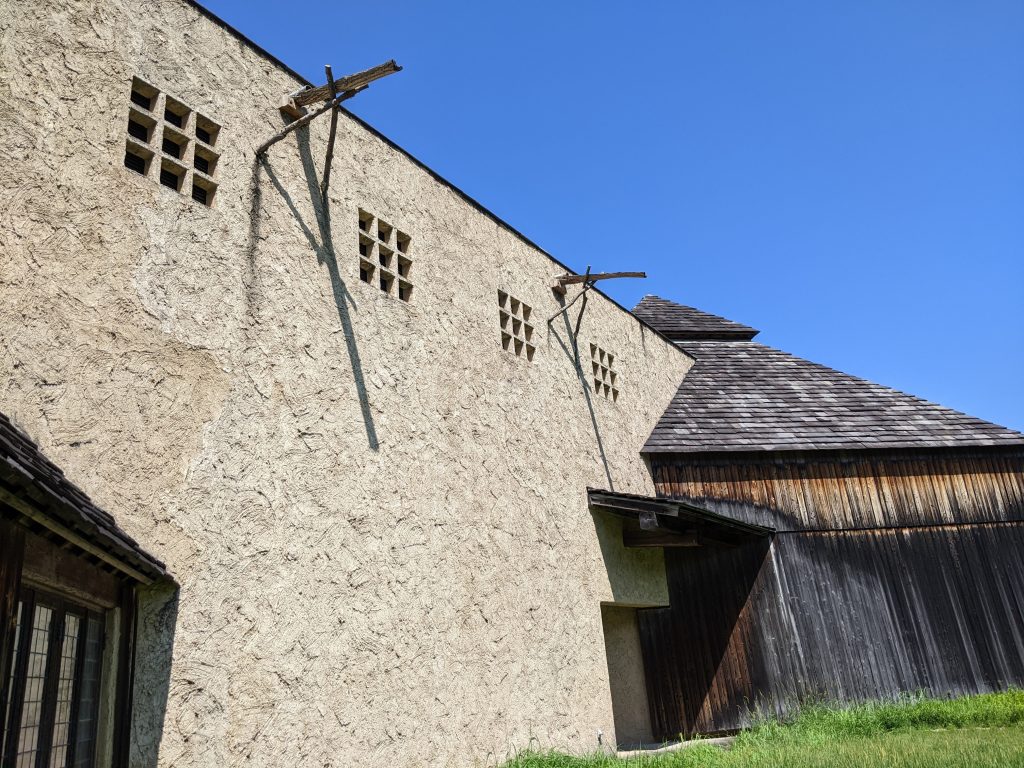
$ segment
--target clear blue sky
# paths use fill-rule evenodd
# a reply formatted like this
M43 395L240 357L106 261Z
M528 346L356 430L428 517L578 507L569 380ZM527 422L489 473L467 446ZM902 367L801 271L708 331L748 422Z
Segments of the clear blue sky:
M322 82L325 62L341 75L394 57L406 70L370 88L350 104L356 113L576 270L645 269L650 279L609 284L607 292L629 307L648 291L762 328L759 341L1024 431L1024 2L977 0L798 0L640 3L576 2L340 2L210 0L205 5L308 78Z

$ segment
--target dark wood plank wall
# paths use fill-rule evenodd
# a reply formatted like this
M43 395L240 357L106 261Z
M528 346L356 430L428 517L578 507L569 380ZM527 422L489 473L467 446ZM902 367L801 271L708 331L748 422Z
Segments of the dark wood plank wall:
M941 697L1024 685L1024 521L1008 519L1021 516L1021 461L1005 457L873 457L835 465L831 472L822 461L802 457L796 467L737 463L734 470L717 460L707 466L655 466L661 492L670 495L682 487L720 500L732 492L757 502L758 521L782 527L770 544L757 542L735 549L707 548L665 550L671 608L641 611L640 624L655 732L661 737L733 730L747 725L757 708L784 715L802 700L854 701L893 697L903 692L924 691ZM764 501L770 499L787 509L772 522ZM961 521L981 519L992 522L935 523L946 513ZM842 525L840 530L809 530L812 523ZM876 519L886 522L880 529L864 525ZM951 470L958 465L968 470L960 478ZM824 504L830 512L821 515L815 504Z
M983 452L870 452L778 454L769 460L750 454L652 456L652 466L659 495L692 499L737 518L783 530L818 529L850 529L960 522L1024 519L1024 451L993 451Z

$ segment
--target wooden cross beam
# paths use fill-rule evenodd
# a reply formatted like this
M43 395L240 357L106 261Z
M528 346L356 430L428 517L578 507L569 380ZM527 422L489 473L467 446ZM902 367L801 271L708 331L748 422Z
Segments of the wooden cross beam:
M374 81L396 72L401 71L401 67L392 60L378 66L334 81L329 72L327 85L316 88L309 88L287 96L281 106L281 110L297 119L256 149L256 156L264 156L269 147L286 137L291 132L306 125L318 116L332 109L336 111L338 106L344 101L353 97L365 89ZM304 105L327 100L327 102L312 112L304 113Z
M591 273L588 271L586 275L580 275L564 274L555 278L551 285L552 290L560 295L564 295L567 293L566 286L572 284L585 284L587 287L600 280L619 278L647 278L646 272L625 272Z
M279 108L296 119L304 115L303 107L330 99L343 92L362 89L377 80L403 70L393 59L380 65L342 78L336 81L330 78L325 85L312 88L306 88L285 96Z

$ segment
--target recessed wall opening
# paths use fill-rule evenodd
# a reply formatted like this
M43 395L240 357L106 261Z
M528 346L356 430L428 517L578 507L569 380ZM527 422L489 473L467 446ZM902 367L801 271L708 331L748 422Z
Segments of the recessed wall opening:
M196 114L196 120L195 135L198 140L211 147L216 144L220 128L216 123L202 115Z
M168 96L165 101L164 120L171 125L180 129L185 129L191 110L186 106L180 102Z
M171 163L166 159L162 159L161 164L159 178L160 184L176 191L180 191L184 177L184 170L181 166Z
M534 328L528 321L532 313L532 308L505 291L499 290L498 297L500 338L503 349L532 361L535 355Z
M133 78L130 94L126 152L124 160L125 168L149 177L153 158L159 159L158 170L154 175L161 185L189 195L192 199L208 207L212 206L218 187L214 178L220 155L211 148L219 138L220 126L205 116L194 113L190 107L137 78Z
M135 105L147 111L152 111L158 94L157 89L137 78L133 78L130 96L130 101Z
M153 130L155 123L151 118L147 118L139 112L133 111L129 115L128 130L129 136L147 144L151 141Z
M359 280L368 285L374 285L387 295L395 296L403 302L410 302L413 295L413 287L411 278L412 260L409 254L411 247L411 237L399 231L391 224L360 208L357 217L358 230L357 237Z
M208 207L212 206L217 189L217 185L212 182L197 175L193 175L192 186L192 198L198 202Z
M411 242L411 238L407 235L399 231L396 234L396 245L397 249L400 253L407 254L409 253Z
M602 604L601 609L614 723L616 735L616 745L618 749L653 745L654 739L650 714L637 608Z
M211 177L214 175L219 158L217 154L197 144L194 150L194 158L193 163L195 170Z
M125 167L143 176L147 175L149 170L150 162L153 156L152 152L129 142L126 147L124 162Z
M591 367L593 379L593 386L595 394L599 394L615 402L619 398L618 374L615 368L615 355L609 353L592 342L590 346L591 356Z
M188 139L185 136L165 128L162 139L161 146L163 154L176 159L182 159Z

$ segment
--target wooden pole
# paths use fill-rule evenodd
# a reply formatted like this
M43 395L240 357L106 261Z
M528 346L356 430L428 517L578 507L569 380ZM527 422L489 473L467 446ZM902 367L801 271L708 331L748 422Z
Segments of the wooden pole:
M287 126L257 148L256 153L257 157L263 156L270 147L284 138L293 131L306 125L318 116L335 107L356 95L368 86L364 86L351 91L345 91L329 102L318 109L295 121Z
M326 152L325 165L321 185L321 196L326 205L327 197L327 191L330 177L334 146L337 128L339 105L335 103L332 111L331 120L331 125ZM335 83L330 65L325 65L328 86L333 94L335 91Z

